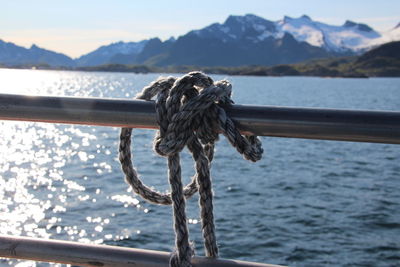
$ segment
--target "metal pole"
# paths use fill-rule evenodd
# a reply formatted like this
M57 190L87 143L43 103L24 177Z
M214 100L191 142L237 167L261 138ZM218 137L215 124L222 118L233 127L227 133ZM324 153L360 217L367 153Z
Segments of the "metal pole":
M169 263L170 253L150 250L137 249L103 245L84 244L76 242L53 240L49 240L34 238L0 235L0 257L21 259L39 261L52 262L75 265L96 267L100 266L105 267L168 267ZM231 260L219 259L211 259L203 257L193 257L192 261L193 267L275 267L279 267L276 265Z
M240 130L244 133L250 133L263 136L288 137L300 138L334 140L400 144L400 112L327 109L287 107L235 105L226 112L236 121ZM9 120L80 124L140 128L157 128L155 117L154 103L137 100L109 99L66 97L32 96L12 95L0 94L0 119Z

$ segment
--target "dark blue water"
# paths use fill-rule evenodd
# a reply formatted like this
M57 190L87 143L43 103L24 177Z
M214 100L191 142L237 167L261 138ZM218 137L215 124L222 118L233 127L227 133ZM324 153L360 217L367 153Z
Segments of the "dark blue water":
M214 183L217 235L221 257L294 266L400 266L400 146L396 145L275 138L262 137L265 153L262 160L256 163L247 162L222 138L217 147L212 173ZM171 251L174 239L170 207L155 206L147 203L131 193L124 181L117 158L118 128L11 122L1 122L0 133L0 234L21 235ZM247 104L383 110L400 110L400 79L348 79L245 77L214 76L215 79L228 78L234 85L234 101L239 104ZM146 75L73 72L0 70L0 92L11 93L129 98L159 75L153 74ZM135 163L145 183L163 191L168 189L165 160L154 155L151 145L154 132L149 130L136 130L133 143ZM191 238L195 243L198 256L203 254L197 197L188 202L189 225ZM190 155L185 152L183 156L183 174L187 182L193 173ZM34 266L47 266L48 264L2 260L1 265Z

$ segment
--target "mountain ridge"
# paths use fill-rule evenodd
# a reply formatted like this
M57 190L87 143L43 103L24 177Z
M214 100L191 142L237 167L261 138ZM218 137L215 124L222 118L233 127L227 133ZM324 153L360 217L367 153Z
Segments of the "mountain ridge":
M61 53L54 52L46 49L41 48L34 44L29 48L25 48L21 46L16 45L11 42L6 42L0 39L0 63L7 65L30 64L48 64L52 66L65 66L70 67L75 65L73 59Z
M147 39L137 42L117 42L102 46L75 59L69 57L63 54L40 48L35 45L28 49L0 40L0 63L7 65L30 64L44 63L53 66L65 66L70 67L93 66L105 64L143 64L160 66L175 65L233 66L246 65L269 65L294 63L310 59L343 56L362 53L383 43L400 40L400 23L392 29L383 33L379 33L369 26L365 24L347 20L340 26L331 25L313 20L306 15L295 18L287 16L280 20L272 21L253 14L248 14L241 16L229 15L223 23L213 23L203 28L190 31L176 39L162 41L158 38Z
M365 53L359 56L318 59L292 64L282 64L271 66L239 66L235 67L213 66L209 67L201 66L169 66L161 67L145 65L106 64L98 66L70 68L60 68L62 69L82 71L121 72L146 73L186 73L192 71L202 71L211 74L240 75L265 76L307 76L330 77L364 78L371 77L400 77L400 41L384 44ZM18 68L57 69L46 65L33 66L28 65L16 67Z
M216 67L182 66L176 66L160 67L140 65L127 65L113 64L94 67L87 67L81 68L78 70L91 71L95 71L147 73L151 72L160 73L186 73L192 71L201 71L211 74L240 75L265 76L307 76L330 77L360 78L375 77L400 77L400 41L384 44L367 52L359 56L354 56L313 60L294 64L283 64L272 66L260 66Z
M123 42L121 41L101 46L95 50L89 53L83 55L75 59L75 62L77 66L99 65L109 63L112 58L117 55L136 55L140 53L147 44L148 40L144 40L137 42Z

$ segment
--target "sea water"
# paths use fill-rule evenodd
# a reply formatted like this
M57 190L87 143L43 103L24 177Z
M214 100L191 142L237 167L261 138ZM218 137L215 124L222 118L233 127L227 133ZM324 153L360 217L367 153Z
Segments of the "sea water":
M215 218L220 257L294 266L400 266L400 145L261 137L265 152L262 160L256 163L245 161L223 137L218 143L212 169L213 186L215 195ZM22 122L0 121L0 233L4 234L56 239L169 251L173 251L174 241L171 208L149 204L131 192L124 180L117 157L119 128ZM212 76L215 80L226 78L233 83L233 100L238 104L244 104L382 110L400 110L400 79L392 78L352 79L332 79L301 77L246 77ZM145 86L162 74L141 74L16 70L0 69L0 92L16 94L118 98L132 98ZM161 191L168 190L165 159L155 155L152 149L153 130L134 130L133 145L134 163L145 183ZM197 196L187 202L190 239L194 241L197 255L204 255ZM185 150L182 157L184 181L188 182L193 174L193 161ZM46 266L50 264L2 259L0 266Z

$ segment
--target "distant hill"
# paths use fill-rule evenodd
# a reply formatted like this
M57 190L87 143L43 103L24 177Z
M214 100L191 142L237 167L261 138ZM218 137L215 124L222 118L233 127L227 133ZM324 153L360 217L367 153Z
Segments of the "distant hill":
M366 62L372 60L379 58L387 58L396 59L400 60L400 41L395 41L397 42L392 42L384 44L380 46L365 53L361 56L358 58L357 62L360 63Z
M43 49L35 45L33 45L28 49L14 44L9 42L5 42L0 39L0 63L6 66L10 65L12 66L26 64L46 64L54 67L61 66L70 67L75 65L75 62L69 57L63 54Z
M400 41L380 45L382 46L371 50L367 52L358 58L352 66L361 73L364 73L369 76L400 76Z
M109 45L102 46L95 50L76 59L75 62L77 66L95 66L110 63L116 63L116 62L124 64L130 63L130 62L135 60L137 55L141 52L146 45L149 40L144 40L139 42L122 42L113 43ZM129 60L123 59L128 56Z
M366 52L359 56L344 57L340 58L320 59L297 64L275 66L270 68L265 68L263 74L258 68L257 75L294 75L315 76L340 77L400 77L400 41L385 44ZM250 71L246 74L251 74L251 69Z

